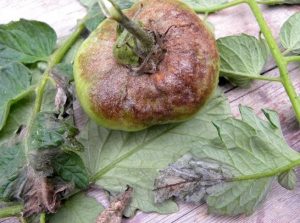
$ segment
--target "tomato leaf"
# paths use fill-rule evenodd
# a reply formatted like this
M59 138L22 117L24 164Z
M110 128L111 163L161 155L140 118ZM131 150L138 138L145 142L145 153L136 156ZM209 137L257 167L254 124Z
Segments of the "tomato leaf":
M218 47L220 52L221 64L221 75L228 79L229 81L235 85L242 86L248 86L251 81L251 76L259 76L266 62L268 55L268 51L263 42L258 40L254 37L244 34L239 36L230 36L218 39Z
M240 109L242 120L238 120L233 118L229 118L222 120L214 121L219 136L200 148L194 148L189 155L187 154L164 170L162 170L160 176L156 179L155 184L156 201L160 202L172 197L176 197L187 202L200 203L204 200L208 204L210 212L225 215L251 214L263 200L269 191L272 181L280 174L279 181L286 187L293 185L293 176L288 176L282 172L295 163L299 162L300 154L290 148L285 141L279 130L280 126L275 125L269 120L274 120L274 112L265 110L264 114L269 114L266 121L259 119L250 108L241 106Z
M17 183L20 171L25 163L25 155L20 144L17 144L13 146L6 145L8 146L1 146L0 153L0 199L2 200L6 200L10 197L12 196L16 189L15 186Z
M85 189L89 183L89 181L85 167L80 157L75 153L64 153L59 156L55 159L53 161L53 166L58 175L62 177L61 178L67 182L74 182L77 188L81 189Z
M19 62L27 64L34 63L38 61L47 61L48 56L51 54L55 47L57 38L55 31L51 27L46 24L42 22L37 21L33 21L21 19L20 21L14 22L9 23L5 25L0 25L0 65L4 65L10 62Z
M13 103L15 103L30 94L33 90L32 88L30 89L31 85L31 81L32 75L29 69L28 69L23 65L19 63L12 63L8 65L0 68L0 77L1 81L0 86L0 131L4 127L7 118L9 114L10 108Z
M13 145L5 144L1 145L0 154L1 159L0 164L1 171L0 194L1 199L12 200L16 199L24 202L24 215L28 216L45 211L52 213L57 209L60 204L60 199L64 198L72 191L74 186L80 189L85 189L88 185L89 181L86 169L80 157L77 152L82 149L82 145L74 138L79 131L69 123L69 120L59 120L54 113L40 112L32 124L31 132L25 135L27 144L21 143L23 139Z
M133 187L133 193L132 203L125 213L126 216L131 216L137 208L147 212L155 211L161 213L169 213L177 210L175 203L169 201L160 205L155 204L152 190L154 181L159 169L163 168L193 148L201 146L205 141L218 134L211 122L213 120L218 120L229 116L230 112L229 106L225 98L221 95L217 95L204 107L194 119L183 123L157 126L139 132L131 133L126 132L109 130L101 127L90 121L86 127L86 129L81 131L80 138L80 142L84 145L85 149L82 155L84 161L93 180L100 186L113 193L118 193L125 190L126 185Z
M50 216L49 222L52 223L73 222L71 223L87 223L96 222L97 217L104 209L95 199L88 197L82 192L68 199L64 204L58 211L58 212L53 215Z
M287 188L285 189L291 190L295 189L297 180L297 177L294 169L292 169L283 173L278 176L278 181L282 187Z
M81 3L88 8L88 12L87 17L84 23L87 29L91 32L96 29L99 24L106 18L104 14L102 12L99 5L96 0L80 0ZM137 2L137 0L115 0L115 3L117 3L121 9L126 9L130 8L133 4Z
M300 13L296 13L290 17L283 25L281 28L280 33L280 39L283 46L287 51L290 51L295 53L300 54Z

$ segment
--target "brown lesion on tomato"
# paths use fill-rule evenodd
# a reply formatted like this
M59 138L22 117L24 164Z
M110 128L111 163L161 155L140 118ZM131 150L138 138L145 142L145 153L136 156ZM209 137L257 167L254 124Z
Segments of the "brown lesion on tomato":
M164 38L164 45L165 53L155 73L136 76L132 75L133 69L117 64L113 56L112 48L116 38L116 23L108 20L102 24L102 31L97 34L98 39L80 58L81 67L85 72L84 77L97 84L90 90L90 97L93 105L92 110L105 118L121 122L129 118L137 123L148 126L154 123L164 123L180 119L184 120L191 115L195 114L213 92L218 78L218 70L219 58L215 41L213 36L195 14L188 9L183 9L181 3L171 1L145 0L136 20L141 20L146 29L154 31L162 35L168 31ZM130 18L140 7L136 6L127 13Z

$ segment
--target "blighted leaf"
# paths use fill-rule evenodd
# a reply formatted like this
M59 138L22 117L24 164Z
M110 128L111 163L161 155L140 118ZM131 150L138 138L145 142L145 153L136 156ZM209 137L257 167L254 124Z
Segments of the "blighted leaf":
M297 180L297 177L294 169L292 169L290 170L280 174L278 177L278 181L282 187L287 188L285 189L291 190L295 189Z
M78 130L67 121L65 120L58 120L55 114L46 112L40 112L37 116L34 122L30 136L30 150L39 150L51 148L58 148L63 145L69 142L70 138L74 138L78 134Z
M121 223L123 214L124 211L129 204L130 203L133 192L133 189L129 187L128 187L125 192L124 192L115 198L116 199L112 201L109 208L105 209L98 217L96 221L96 223Z
M17 63L12 63L8 65L0 68L0 81L1 79L0 86L0 131L4 127L7 118L9 114L10 108L12 104L17 102L25 97L30 94L33 90L31 86L31 72L24 65Z
M291 51L295 53L300 54L300 13L296 13L290 17L283 25L281 28L280 33L280 39L283 46L286 50Z
M161 171L159 177L157 177L154 184L155 192L155 202L160 203L170 198L175 197L185 202L199 204L204 197L207 193L208 188L214 185L220 184L224 182L232 179L230 169L228 169L221 164L212 160L198 160L192 156L193 154L188 153L167 168Z
M64 222L79 223L89 223L96 222L97 216L103 211L103 207L98 203L97 203L95 199L88 197L82 192L68 199L64 204L58 211L56 214L52 215L49 216L49 222L52 223L60 223Z
M55 31L51 27L46 24L42 22L37 21L33 21L21 19L20 21L14 22L9 23L5 25L0 25L0 65L4 65L8 63L14 61L28 64L29 63L33 63L39 61L46 61L49 55L51 54L55 47L57 38Z
M259 41L254 37L244 34L239 36L230 36L218 39L217 43L220 53L221 63L221 67L220 71L222 76L226 78L235 85L242 86L248 86L251 81L251 76L259 76L266 62L268 55L268 51L263 41Z
M166 169L162 170L160 175L156 180L155 186L156 190L156 200L160 202L173 196L185 201L196 203L200 203L205 200L209 207L209 211L218 214L226 215L251 214L263 200L269 190L271 183L276 176L281 173L282 169L289 168L291 164L300 158L299 154L288 146L281 134L279 124L275 121L274 112L266 110L263 112L268 115L267 121L263 121L256 116L250 108L240 106L242 121L232 118L216 121L214 123L218 131L219 138L213 140L199 148L195 148L191 150L191 155L186 155L170 166Z
M225 98L218 94L204 107L194 119L183 123L157 126L138 132L132 133L109 130L101 127L90 121L85 129L81 130L80 141L84 146L83 158L86 165L92 178L97 184L113 193L118 193L125 190L126 184L134 188L134 195L130 207L125 211L125 215L129 216L133 214L137 208L147 212L155 211L161 213L169 213L177 210L176 204L170 201L160 205L154 204L153 189L153 183L159 169L165 168L170 163L176 161L179 157L195 147L199 148L207 140L217 135L217 131L210 121L217 120L228 117L230 113L229 106Z
M68 184L62 181L61 182L54 178L49 178L45 177L37 172L29 166L25 170L22 174L22 177L26 177L23 182L19 182L21 188L20 193L21 199L24 203L23 216L27 217L43 212L51 213L55 213L60 205L62 199L66 198L65 196L69 194L74 189L72 184Z
M75 188L84 189L88 186L89 180L86 170L80 157L77 153L82 149L82 145L74 138L79 131L67 120L59 120L54 113L39 112L32 124L30 133L27 136L26 144L20 143L15 145L3 144L0 149L0 155L1 159L0 164L1 169L0 194L2 199L13 200L18 200L24 202L24 216L30 216L44 211L48 213L54 213L60 205L61 200L66 198Z
M190 6L193 10L197 12L201 12L210 11L210 9L215 7L218 6L222 5L230 1L228 0L181 0Z

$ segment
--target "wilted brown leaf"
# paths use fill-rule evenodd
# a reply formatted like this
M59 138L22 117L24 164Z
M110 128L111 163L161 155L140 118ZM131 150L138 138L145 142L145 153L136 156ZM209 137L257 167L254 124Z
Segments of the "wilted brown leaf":
M112 201L110 207L106 209L101 213L97 219L96 223L121 223L122 219L122 216L125 209L129 204L131 200L133 189L134 188L128 187L127 190L118 196L117 196L115 200Z

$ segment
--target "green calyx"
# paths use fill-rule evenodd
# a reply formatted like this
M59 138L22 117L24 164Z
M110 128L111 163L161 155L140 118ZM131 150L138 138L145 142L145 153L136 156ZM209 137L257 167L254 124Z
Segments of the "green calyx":
M140 60L138 45L141 45L137 39L129 32L125 29L120 26L118 28L118 38L113 48L113 53L116 60L119 64L125 65L133 67L137 67L139 64ZM138 25L142 26L141 23Z
M138 67L143 61L151 52L155 44L153 36L149 32L143 28L143 24L141 22L137 22L130 19L123 13L118 5L111 0L100 0L99 4L103 12L107 17L116 21L119 23L118 32L118 37L116 43L114 44L113 51L114 56L117 62L120 64L131 67ZM138 10L137 14L140 12Z

